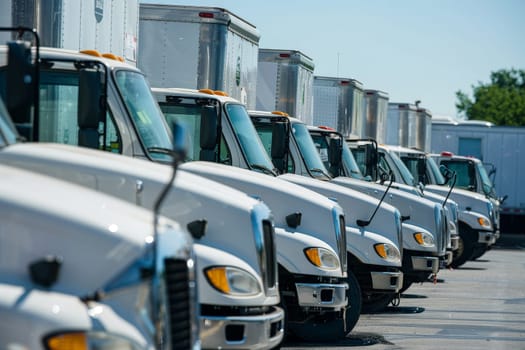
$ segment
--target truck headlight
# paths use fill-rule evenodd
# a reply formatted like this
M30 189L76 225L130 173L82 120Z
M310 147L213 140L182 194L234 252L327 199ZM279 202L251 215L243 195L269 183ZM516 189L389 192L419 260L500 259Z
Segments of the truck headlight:
M129 340L116 335L109 334L105 332L77 331L73 332L69 332L65 332L55 333L47 337L43 340L44 348L48 350L68 350L73 349L82 350L109 349L132 350L138 350L142 348L137 344L134 344Z
M304 252L309 262L318 267L322 269L332 270L339 269L340 265L338 257L330 251L324 248L316 247L311 247L304 250Z
M255 276L246 271L230 266L214 266L216 267L211 267L205 270L205 275L209 283L216 289L223 293L233 295L253 295L261 293L261 288Z
M374 245L375 252L382 258L389 261L400 261L400 254L398 249L394 246L390 244L386 243L379 243Z
M480 225L484 227L489 227L491 226L491 222L485 218L483 217L478 217L478 219L477 220Z
M425 232L417 232L413 234L414 238L419 245L426 247L431 247L435 245L434 242L433 236Z

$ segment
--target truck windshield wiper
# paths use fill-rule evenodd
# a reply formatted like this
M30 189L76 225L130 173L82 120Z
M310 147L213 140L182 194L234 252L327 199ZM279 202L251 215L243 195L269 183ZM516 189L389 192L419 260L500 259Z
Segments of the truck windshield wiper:
M330 179L332 177L323 170L319 168L312 168L308 170L311 172L315 172L320 173Z
M167 148L159 147L148 147L147 150L148 152L153 153L157 153L164 154L172 156L174 156L174 154L173 150Z
M259 164L250 164L250 167L255 169L263 171L266 175L267 174L271 175L275 177L277 176L277 173L273 170L263 165Z

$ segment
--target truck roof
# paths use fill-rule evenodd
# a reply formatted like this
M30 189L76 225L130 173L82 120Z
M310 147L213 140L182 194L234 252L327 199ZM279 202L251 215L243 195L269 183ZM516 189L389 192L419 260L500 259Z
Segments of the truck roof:
M363 83L362 83L356 79L339 77L316 76L315 76L314 77L314 84L322 82L331 85L335 83L338 85L351 85L354 87L358 88L363 89Z
M306 55L299 50L285 49L279 49L259 48L258 62L282 62L286 61L292 63L299 64L313 72L315 66L312 58Z
M152 91L157 94L171 95L171 94L184 97L193 98L199 97L202 98L208 98L212 97L222 102L230 102L239 103L241 102L229 96L221 94L221 91L216 91L209 89L201 89L201 90L182 88L162 88L152 87Z
M248 110L248 114L251 116L270 117L276 117L274 118L281 117L285 117L289 119L292 123L305 123L294 117L292 117L287 114L283 112L275 112L256 110Z
M140 70L130 64L126 63L114 58L111 58L111 54L101 53L97 52L100 56L96 56L97 51L93 50L88 50L94 54L83 53L79 51L63 49L62 48L40 47L39 50L40 57L52 60L69 60L73 59L84 60L89 60L98 61L103 63L107 66L113 68L121 67L125 67L128 69L133 69L140 73ZM6 45L0 45L0 55L7 55L8 49ZM33 48L33 52L37 52L35 48ZM107 55L108 57L101 56L103 55Z
M140 3L140 20L168 21L181 22L198 23L217 24L224 25L230 28L247 39L259 43L260 35L255 25L227 10L219 7L194 6L159 4L152 4Z

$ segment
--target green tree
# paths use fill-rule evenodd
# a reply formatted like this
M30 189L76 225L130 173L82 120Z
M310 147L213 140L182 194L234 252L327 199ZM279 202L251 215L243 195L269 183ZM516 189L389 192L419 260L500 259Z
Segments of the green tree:
M456 96L457 100L456 105L457 110L469 119L484 120L489 121L497 125L520 126L525 126L525 70L515 70L517 69L506 70L502 69L490 74L491 83L485 84L479 82L477 86L472 86L473 92L472 100L467 94L462 91L457 91Z

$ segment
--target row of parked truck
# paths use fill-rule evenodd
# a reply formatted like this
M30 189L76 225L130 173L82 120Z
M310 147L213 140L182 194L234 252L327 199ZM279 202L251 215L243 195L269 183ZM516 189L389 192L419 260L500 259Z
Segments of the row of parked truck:
M439 184L422 187L403 181L406 170L394 157L400 153L370 146L370 141L347 142L347 136L330 128L315 127L281 112L264 111L249 107L249 94L234 98L216 89L210 80L199 81L200 90L155 83L119 55L39 46L37 38L32 45L20 40L0 47L0 91L7 107L0 108L0 160L2 174L0 244L0 318L11 320L0 325L0 347L65 349L74 344L86 349L106 347L195 349L202 348L243 348L266 349L278 347L285 336L325 342L346 336L357 323L360 313L381 310L414 283L434 281L441 267L457 266L487 250L497 234L497 215L481 195L478 202L460 202L461 191ZM224 10L183 7L183 22L195 15L209 24L232 25L237 36L246 23ZM13 31L39 37L35 29L18 27ZM237 87L245 79L239 66ZM177 6L160 7L165 11L176 12ZM435 170L431 157L425 164ZM476 238L467 241L466 231ZM221 28L224 38L231 34ZM156 51L158 58L166 51Z

